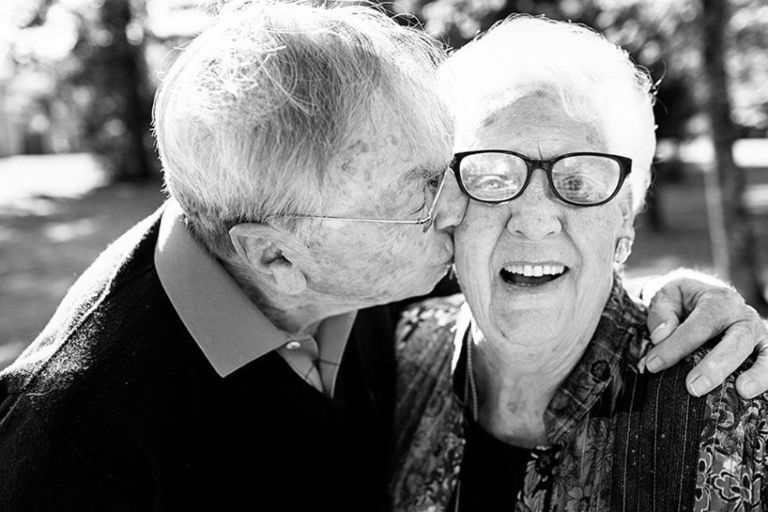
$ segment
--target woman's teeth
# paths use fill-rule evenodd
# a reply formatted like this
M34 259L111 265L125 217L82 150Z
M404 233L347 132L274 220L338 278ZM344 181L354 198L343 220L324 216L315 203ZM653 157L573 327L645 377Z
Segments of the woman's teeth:
M522 275L528 277L540 277L546 275L558 275L563 273L566 267L562 265L512 265L504 268L504 270L509 273Z
M545 284L558 278L565 273L567 269L564 265L555 264L549 265L532 265L523 264L519 265L510 265L502 269L500 274L503 280L508 283L519 286L531 287Z

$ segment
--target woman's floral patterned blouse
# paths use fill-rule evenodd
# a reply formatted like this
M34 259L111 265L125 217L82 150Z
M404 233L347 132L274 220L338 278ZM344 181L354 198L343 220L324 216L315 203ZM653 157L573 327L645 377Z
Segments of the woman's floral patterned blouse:
M580 361L555 394L544 416L550 453L555 454L554 467L544 471L536 449L531 453L521 491L509 504L509 511L693 510L698 511L763 510L768 500L766 445L768 438L768 402L765 395L743 401L735 392L735 375L704 398L689 397L684 385L686 372L703 356L703 349L671 369L656 375L638 372L638 363L649 345L645 309L628 296L617 277L597 329ZM471 318L461 295L423 302L406 311L397 332L398 377L395 422L395 447L390 488L393 511L445 511L458 485L465 440L465 410L460 382L464 382L465 366L462 348Z

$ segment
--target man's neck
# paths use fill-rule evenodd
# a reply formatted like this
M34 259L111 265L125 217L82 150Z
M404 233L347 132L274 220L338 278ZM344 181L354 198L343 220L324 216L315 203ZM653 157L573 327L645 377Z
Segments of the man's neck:
M241 266L231 262L221 261L222 265L249 298L272 323L280 329L291 334L300 335L315 335L320 323L330 317L355 311L359 308L352 304L341 304L323 297L316 293L311 291L295 295L287 295L278 291L264 282L260 282L251 275Z

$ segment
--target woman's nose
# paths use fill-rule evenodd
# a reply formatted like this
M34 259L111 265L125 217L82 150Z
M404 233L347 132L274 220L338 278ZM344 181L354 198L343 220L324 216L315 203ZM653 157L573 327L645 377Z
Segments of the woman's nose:
M450 231L461 223L464 217L468 203L468 198L461 191L453 173L448 171L444 177L445 181L441 195L436 206L434 225L435 229L442 231Z
M507 223L507 229L510 233L533 241L537 241L556 234L562 232L561 213L561 205L551 192L545 172L538 169L533 172L526 189L521 196L507 203L510 209L510 217Z

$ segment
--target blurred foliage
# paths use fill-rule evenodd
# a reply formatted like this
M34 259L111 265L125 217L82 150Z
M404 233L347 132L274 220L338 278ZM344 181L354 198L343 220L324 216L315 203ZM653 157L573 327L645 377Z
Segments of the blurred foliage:
M714 172L708 173L708 207L711 237L718 267L723 277L732 281L751 304L764 304L760 299L755 236L751 229L750 219L742 204L745 181L743 170L736 167L732 157L732 146L736 138L751 135L768 136L768 4L762 0L693 0L525 0L410 0L407 9L421 19L426 30L452 47L459 47L500 20L519 12L581 23L602 32L610 40L628 51L636 63L647 68L656 82L658 139L682 139L688 136L709 135L714 143ZM653 223L661 226L661 216L654 199L648 202ZM657 171L667 172L676 165L672 154L672 159L657 167ZM524 47L508 51L526 51Z
M698 115L703 105L702 90L698 85L704 78L701 60L700 32L697 23L702 10L698 0L425 0L408 0L399 4L398 12L412 12L423 24L426 30L456 49L498 21L516 13L525 13L581 23L603 32L608 39L624 47L637 63L647 68L655 80L660 80L657 96L658 138L682 138L707 132L706 117ZM732 7L727 36L728 48L727 61L734 120L741 128L742 136L765 136L768 132L768 4L763 0L731 0Z
M45 133L52 142L45 151L91 150L104 157L108 167L117 179L138 179L148 176L157 165L152 148L149 126L153 85L147 61L167 52L168 45L158 50L158 38L148 27L155 24L175 25L187 14L148 16L146 3L180 6L191 12L198 2L190 0L4 0L0 9L0 90L15 117L27 133ZM403 0L396 3L382 2L391 13L411 12L422 22L427 31L454 47L460 47L480 31L511 14L526 13L582 23L602 31L611 40L625 47L638 63L648 68L655 79L661 79L658 91L657 116L659 138L679 139L708 132L708 122L703 113L701 47L697 21L701 14L699 0ZM727 63L733 116L742 136L765 136L768 132L768 4L763 0L730 0L732 8L727 31Z
M153 151L150 130L152 92L144 56L146 11L143 0L12 0L5 8L8 12L4 42L12 74L7 78L6 93L21 125L32 131L53 131L53 151L88 150L102 157L106 168L116 180L141 180L150 177L157 166Z

